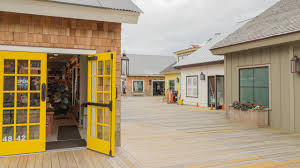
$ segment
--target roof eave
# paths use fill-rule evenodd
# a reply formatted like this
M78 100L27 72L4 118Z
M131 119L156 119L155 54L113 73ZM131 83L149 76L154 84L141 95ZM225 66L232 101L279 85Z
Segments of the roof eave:
M134 74L132 75L128 75L128 77L164 77L164 75L158 74L152 74L154 75L146 74Z
M220 64L224 64L224 60L217 60L219 61L215 61L200 63L193 64L183 65L175 66L175 67L180 69L185 68L195 67L200 66L213 65Z
M137 24L139 19L140 13L136 12L126 11L114 9L100 8L91 7L67 4L50 2L44 1L22 0L11 0L7 1L0 1L0 11L9 12L28 14L37 15L68 18L87 20L103 21L110 22L120 23Z
M294 32L278 35L269 37L261 39L254 40L236 44L220 47L210 49L213 54L216 55L224 55L230 53L246 50L247 50L264 47L286 43L300 40L300 31L296 31L298 32Z
M176 71L162 72L159 74L165 75L170 74L179 73L181 71L177 70Z

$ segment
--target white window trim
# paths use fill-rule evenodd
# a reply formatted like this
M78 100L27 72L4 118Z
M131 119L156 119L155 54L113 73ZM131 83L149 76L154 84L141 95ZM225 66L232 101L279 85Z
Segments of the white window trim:
M241 69L254 68L264 67L268 67L269 73L269 108L266 109L268 110L272 110L272 92L271 94L272 83L271 78L272 74L271 69L271 65L269 64L258 64L260 65L246 66L238 66L237 69L238 69L237 74L237 80L238 78L237 82L239 83L237 83L238 89L237 87L238 91L238 97L240 100L240 82L239 84L240 78L239 73Z
M145 81L143 80L132 80L132 93L144 93L145 87ZM134 92L134 82L143 82L143 91L141 92Z
M198 77L200 76L196 75L189 75L191 76L186 76L186 97L191 98L199 98L199 78ZM198 96L194 97L195 96L189 96L188 93L188 78L193 78L191 79L196 78L197 80L197 86L196 84L197 88L197 94L196 95ZM194 88L195 87L191 88L194 89Z

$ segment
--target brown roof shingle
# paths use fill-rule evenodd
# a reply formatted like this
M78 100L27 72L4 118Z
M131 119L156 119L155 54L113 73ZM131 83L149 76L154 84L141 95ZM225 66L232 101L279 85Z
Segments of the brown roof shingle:
M223 40L214 45L212 49L222 48L243 43L259 40L276 36L283 35L300 31L300 0L281 0L270 8L247 23L239 29L231 34Z

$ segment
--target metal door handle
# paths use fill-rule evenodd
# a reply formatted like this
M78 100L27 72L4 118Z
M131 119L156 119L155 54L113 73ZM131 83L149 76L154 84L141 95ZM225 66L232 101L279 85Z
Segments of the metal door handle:
M43 102L46 101L46 85L44 82L42 85L42 100Z
M100 103L88 102L86 103L87 107L88 105L100 107L105 107L110 109L111 112L112 110L112 101L110 101L109 104Z

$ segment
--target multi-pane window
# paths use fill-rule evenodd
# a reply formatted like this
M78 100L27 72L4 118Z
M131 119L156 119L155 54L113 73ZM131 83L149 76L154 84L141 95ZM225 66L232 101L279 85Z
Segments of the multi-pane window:
M169 90L170 90L174 91L175 89L175 80L169 80Z
M186 77L186 88L187 86L186 92L187 90L186 96L189 97L193 97L197 98L198 96L198 76L190 76Z
M144 92L144 81L133 81L133 92L138 93L140 93Z
M240 83L240 101L252 101L258 104L260 103L261 104L266 107L269 107L269 68L267 67L256 67L258 68L254 68L240 69L239 75Z

